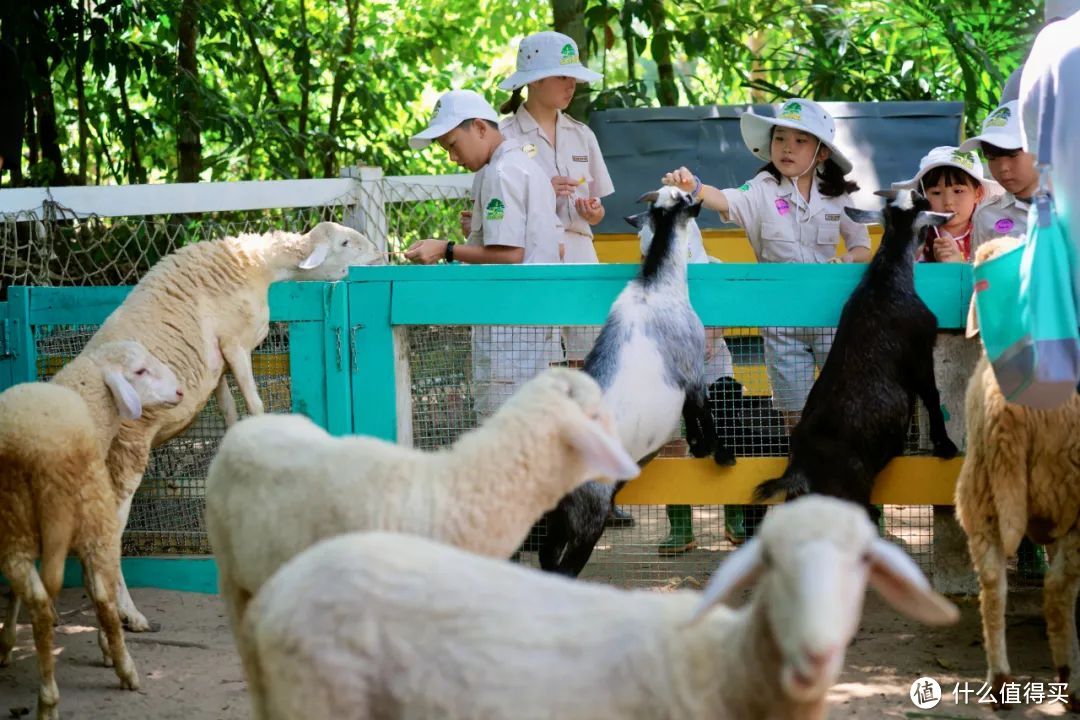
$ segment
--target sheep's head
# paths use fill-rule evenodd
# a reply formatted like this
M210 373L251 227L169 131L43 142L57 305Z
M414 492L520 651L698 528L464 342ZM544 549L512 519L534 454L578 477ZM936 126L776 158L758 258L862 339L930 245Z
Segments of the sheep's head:
M619 438L614 419L604 400L602 390L594 379L582 371L563 368L550 368L540 373L522 386L489 422L498 423L502 413L523 413L542 422L552 422L562 439L580 459L586 471L582 481L592 479L627 480L639 475L639 468L623 447Z
M998 236L984 243L977 248L974 254L973 263L976 266L1008 252L1023 244L1023 238L1011 236Z
M733 596L739 589L757 582L754 602L763 603L767 621L782 656L779 683L787 697L809 703L822 698L841 672L846 648L857 630L867 583L898 611L918 621L931 625L954 623L960 615L955 605L934 591L913 561L898 547L878 537L877 530L861 506L825 496L810 495L772 509L766 517L757 536L728 557L709 581L695 618L703 616L710 607Z
M183 400L183 393L175 373L164 363L151 353L140 343L133 341L118 341L104 344L89 353L90 359L100 368L104 382L112 394L122 419L133 420L140 418L144 409L159 406L175 406Z
M951 213L943 213L931 212L928 200L909 190L877 191L875 194L885 198L888 202L882 211L866 211L853 208L845 208L845 213L856 222L868 224L873 223L882 224L884 228L881 248L887 252L900 253L908 252L916 254L923 244L923 228L942 225L952 217Z
M301 238L306 254L296 267L302 272L297 273L297 279L334 281L346 278L349 266L385 264L385 258L376 245L363 234L351 228L332 222L321 222Z

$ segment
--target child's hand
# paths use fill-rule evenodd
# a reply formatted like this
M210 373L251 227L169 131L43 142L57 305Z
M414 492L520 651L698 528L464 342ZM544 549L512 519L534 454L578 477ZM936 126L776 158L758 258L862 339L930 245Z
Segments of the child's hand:
M468 239L471 234L472 224L472 211L462 211L460 214L460 228L465 238Z
M850 262L850 258L845 255L831 257L826 260L826 264L841 264L845 263Z
M430 239L426 239L417 242L410 246L405 253L405 258L414 263L421 264L434 264L445 257L447 242L442 240Z
M964 260L962 253L956 241L948 231L941 230L939 236L934 239L933 249L934 257L940 262L963 262Z
M579 198L575 200L575 206L579 216L591 225L597 224L604 218L605 210L599 198Z
M694 190L697 184L695 175L685 167L681 167L664 175L661 181L663 185L674 185L686 192L690 192Z
M578 187L583 184L584 178L577 179L566 176L555 176L550 180L555 191L556 197L568 197L573 196L576 192Z

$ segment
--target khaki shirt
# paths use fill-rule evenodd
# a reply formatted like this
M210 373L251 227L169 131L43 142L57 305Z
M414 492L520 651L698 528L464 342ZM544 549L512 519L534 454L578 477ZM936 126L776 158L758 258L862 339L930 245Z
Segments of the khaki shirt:
M555 195L549 178L545 176L543 169L523 152L518 141L506 140L496 149L488 163L475 174L472 189L473 203L472 230L466 244L479 246L498 245L525 248L524 264L559 263L559 241L564 234L555 213Z
M996 237L1006 235L1026 237L1029 203L1020 200L1010 193L1006 192L991 201L979 206L973 216L972 245L972 253L982 244Z
M541 165L549 180L557 175L585 180L578 186L575 197L557 197L556 209L560 221L566 230L589 237L593 235L591 226L579 216L572 200L577 198L604 197L614 192L614 187L594 134L589 127L559 111L557 116L555 145L551 143L536 121L521 104L515 114L500 121L500 129L506 138L513 138Z
M838 242L842 235L848 250L857 247L870 247L869 233L865 226L850 219L844 212L844 207L854 206L849 194L828 198L820 195L815 177L808 202L803 200L791 181L785 177L779 182L765 170L741 187L722 190L729 204L729 211L724 220L734 222L744 228L759 262L796 263L823 263L836 256Z

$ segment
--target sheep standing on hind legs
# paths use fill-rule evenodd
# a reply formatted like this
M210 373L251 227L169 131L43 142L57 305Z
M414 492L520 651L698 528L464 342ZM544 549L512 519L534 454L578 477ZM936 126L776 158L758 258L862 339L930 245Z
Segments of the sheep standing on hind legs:
M988 664L988 680L1000 705L1003 683L1012 680L1005 639L1005 613L1007 594L1006 560L1015 554L1024 535L1047 547L1050 563L1044 579L1044 611L1051 652L1059 683L1067 683L1070 710L1080 711L1080 656L1074 612L1080 579L1080 397L1075 394L1064 406L1051 410L1035 410L1006 402L984 353L969 383L966 398L967 449L956 487L956 513L968 539L969 549L979 580L984 643ZM1001 237L979 247L974 258L977 265L1017 246L1017 239Z
M577 581L474 555L423 538L385 533L355 533L319 543L286 564L260 589L245 618L245 631L252 640L260 679L250 687L260 720L281 720L305 717L344 720L470 720L495 718L581 720L816 720L827 715L826 695L843 668L846 649L857 629L868 584L898 611L927 625L956 622L958 609L932 590L912 560L894 545L880 539L861 508L832 498L812 497L781 506L767 515L757 536L726 558L703 593L632 591ZM716 606L753 584L752 598L738 609Z
M878 475L893 458L902 454L917 395L928 411L934 456L948 459L958 454L947 434L935 379L933 350L937 334L937 319L916 293L914 282L914 253L922 244L923 228L942 224L949 216L929 211L929 202L908 192L891 193L884 211L875 213L846 208L847 215L858 222L884 221L882 244L842 310L835 338L824 366L809 395L800 419L791 433L788 465L781 477L758 484L753 497L761 502L783 491L789 498L810 492L828 494L862 504L875 521L880 512L870 504L871 491Z
M135 667L126 649L116 603L120 563L122 525L118 522L119 489L106 469L105 455L123 420L131 421L155 406L175 406L183 397L174 373L136 342L107 343L72 360L50 383L23 383L0 393L0 551L0 573L7 577L14 593L0 635L0 666L10 664L20 602L25 602L30 612L41 677L37 716L39 720L55 720L59 695L54 676L52 604L58 595L69 548L82 559L87 592L94 602L101 629L99 639L107 665L113 664L124 688L137 690L139 682ZM40 574L33 561L41 559Z
M269 330L268 289L272 282L287 280L341 280L350 266L382 262L376 246L358 231L325 221L306 234L279 232L248 234L189 245L163 258L143 278L88 342L87 351L114 340L136 340L176 371L187 394L179 407L152 409L137 421L123 425L111 448L107 461L110 473L123 492L119 514L121 527L125 527L133 496L140 483L152 450L189 427L215 390L227 424L235 423L236 411L224 372L228 364L251 414L264 412L252 372L250 352L264 340ZM120 612L129 630L144 631L152 628L144 616L136 609L121 575L119 593Z

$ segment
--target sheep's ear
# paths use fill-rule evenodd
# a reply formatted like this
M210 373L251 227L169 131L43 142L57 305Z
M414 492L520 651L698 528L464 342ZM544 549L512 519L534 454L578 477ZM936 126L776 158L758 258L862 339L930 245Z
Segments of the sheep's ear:
M929 211L920 211L916 216L913 226L913 231L916 232L927 226L939 226L947 222L953 215L953 213L941 213Z
M639 213L630 215L624 216L624 220L633 227L639 230L646 224L649 215L647 210Z
M729 555L713 574L702 594L700 602L691 616L689 623L695 623L701 620L713 606L727 601L738 591L756 582L764 568L762 544L759 538L753 538Z
M959 618L959 611L953 603L933 590L928 581L915 563L902 549L884 539L876 539L869 550L870 562L869 585L897 610L908 617L928 625L942 625L955 623Z
M654 190L649 192L645 193L638 198L637 202L641 203L642 202L655 203L659 197L659 192Z
M868 211L850 207L845 207L844 210L848 217L855 222L865 224L884 224L884 215L880 210L876 211Z
M317 244L311 253L298 264L299 269L307 270L314 269L323 264L329 254L330 244L328 241L322 241Z
M572 424L566 433L566 441L581 454L589 474L589 479L611 478L617 480L628 480L636 477L641 473L638 465L622 446L621 442L596 420L589 419L583 422Z
M116 370L106 370L103 375L104 381L111 392L118 409L120 417L125 420L136 420L142 416L142 405L139 397L135 389L122 373Z

